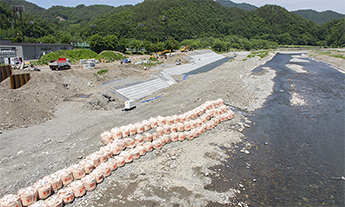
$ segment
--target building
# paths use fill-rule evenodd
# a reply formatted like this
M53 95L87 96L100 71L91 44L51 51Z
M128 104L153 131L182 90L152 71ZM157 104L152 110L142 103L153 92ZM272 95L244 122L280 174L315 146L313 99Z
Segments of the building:
M33 43L13 43L9 40L0 40L0 63L4 63L4 58L12 58L16 57L21 58L25 61L28 60L36 59L42 55L61 50L72 50L74 45L70 44L55 44Z

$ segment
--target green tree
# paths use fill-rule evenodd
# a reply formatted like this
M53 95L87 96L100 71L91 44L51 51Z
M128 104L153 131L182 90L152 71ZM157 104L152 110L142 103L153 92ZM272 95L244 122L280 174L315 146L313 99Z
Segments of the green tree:
M104 37L104 42L106 49L111 50L115 50L115 49L118 45L118 38L114 35L106 35L108 36Z
M122 52L125 53L128 47L129 47L129 43L128 39L122 38L121 38L118 44L119 47Z
M223 41L222 41L218 39L217 39L213 42L212 47L212 49L219 52L223 51L225 49L224 46L225 46Z
M91 47L91 49L95 51L97 53L101 52L105 47L104 39L99 35L97 34L92 36L91 36L88 42Z
M55 44L57 42L55 36L51 35L47 36L44 36L42 39L42 43L53 44Z
M142 49L143 48L143 44L142 41L138 40L135 40L131 41L130 47L137 50L135 51L138 52L138 50Z
M151 42L147 41L146 40L143 44L143 46L148 54L151 53L152 49L152 47Z

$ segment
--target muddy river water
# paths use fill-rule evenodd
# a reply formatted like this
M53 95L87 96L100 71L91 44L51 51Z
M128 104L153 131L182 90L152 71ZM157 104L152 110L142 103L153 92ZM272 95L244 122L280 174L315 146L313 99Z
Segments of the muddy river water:
M253 71L257 76L269 68L276 71L273 93L269 96L263 107L255 111L250 116L250 127L243 131L247 138L249 145L238 146L237 153L229 153L230 159L222 165L214 168L221 172L221 177L213 180L212 184L207 187L217 191L224 191L230 186L238 185L237 189L242 192L237 195L238 202L243 202L250 206L344 206L344 196L345 182L342 178L345 174L344 140L345 136L345 115L344 111L345 101L345 74L339 72L328 65L305 58L299 54L278 54L270 61ZM244 148L248 149L249 154L239 152ZM212 203L208 206L218 206Z

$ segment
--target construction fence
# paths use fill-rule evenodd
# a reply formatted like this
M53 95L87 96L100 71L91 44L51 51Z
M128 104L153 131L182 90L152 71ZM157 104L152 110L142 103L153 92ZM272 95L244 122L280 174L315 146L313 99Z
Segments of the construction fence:
M7 65L8 66L0 66L0 82L1 82L6 79L6 78L11 76L12 75L12 71L11 66Z
M19 88L27 83L30 79L31 78L30 73L20 74L12 75L12 70L11 66L7 65L8 66L0 66L0 82L1 82L7 78L10 77L11 89L15 89Z

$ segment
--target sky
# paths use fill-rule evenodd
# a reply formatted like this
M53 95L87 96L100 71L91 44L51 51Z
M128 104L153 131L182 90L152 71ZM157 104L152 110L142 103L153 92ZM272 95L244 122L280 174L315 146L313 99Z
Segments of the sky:
M266 4L272 4L279 5L286 8L289 11L293 11L303 9L312 9L321 12L321 11L332 10L345 15L345 0L232 0L233 2L238 3L248 3L254 5L258 7L262 6ZM116 7L121 5L130 4L134 5L143 1L144 0L86 0L82 1L76 0L27 0L28 1L34 3L43 8L48 8L54 5L58 5L74 7L80 4L88 5L101 4L114 6Z

